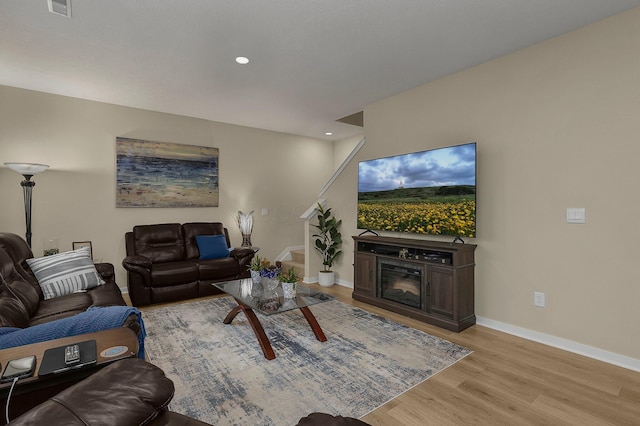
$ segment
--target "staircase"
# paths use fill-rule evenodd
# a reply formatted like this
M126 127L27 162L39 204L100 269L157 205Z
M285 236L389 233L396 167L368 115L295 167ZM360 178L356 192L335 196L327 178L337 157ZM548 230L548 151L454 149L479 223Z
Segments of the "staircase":
M298 277L301 282L303 278L305 271L304 263L305 261L305 252L303 248L299 250L293 250L290 252L292 260L285 260L281 261L282 271L285 272L293 266Z

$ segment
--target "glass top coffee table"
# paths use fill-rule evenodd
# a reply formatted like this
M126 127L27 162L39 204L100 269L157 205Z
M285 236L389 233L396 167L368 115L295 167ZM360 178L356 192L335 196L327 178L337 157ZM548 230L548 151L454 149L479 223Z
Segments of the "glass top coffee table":
M309 324L318 341L323 342L327 340L319 324L309 308L309 306L334 299L334 297L297 283L295 298L284 298L280 284L274 289L267 289L260 283L254 284L251 278L214 283L213 285L235 299L238 304L224 319L223 324L230 324L240 311L244 313L256 336L266 359L272 360L276 357L269 340L255 312L265 315L271 315L278 314L292 310L299 309Z

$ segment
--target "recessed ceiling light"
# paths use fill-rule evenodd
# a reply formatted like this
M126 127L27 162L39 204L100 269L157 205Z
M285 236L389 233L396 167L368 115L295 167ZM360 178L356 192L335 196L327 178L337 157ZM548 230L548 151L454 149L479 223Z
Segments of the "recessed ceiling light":
M327 136L331 136L334 134L331 132L325 132L325 135Z
M236 57L235 61L239 64L244 64L242 65L249 63L249 59L247 57L239 56L240 57Z

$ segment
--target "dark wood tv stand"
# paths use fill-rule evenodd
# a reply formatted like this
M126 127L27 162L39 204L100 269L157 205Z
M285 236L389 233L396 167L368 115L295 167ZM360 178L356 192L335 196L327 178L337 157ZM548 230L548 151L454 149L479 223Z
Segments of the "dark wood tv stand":
M474 303L474 252L477 245L426 240L371 236L354 236L354 290L351 297L358 300L453 331L459 332L475 324ZM412 306L382 296L390 294L382 290L380 283L385 265L406 267L415 272L413 279L420 284L421 289ZM386 286L389 279L383 278Z

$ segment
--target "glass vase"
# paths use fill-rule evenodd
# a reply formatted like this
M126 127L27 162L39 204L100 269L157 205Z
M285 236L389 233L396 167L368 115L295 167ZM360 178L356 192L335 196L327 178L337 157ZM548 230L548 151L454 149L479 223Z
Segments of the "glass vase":
M43 243L43 256L45 256L54 255L59 253L59 248L58 241L57 237L52 239L45 239Z
M277 278L272 278L262 277L261 280L262 285L265 292L273 292L277 287L279 283L279 279Z

